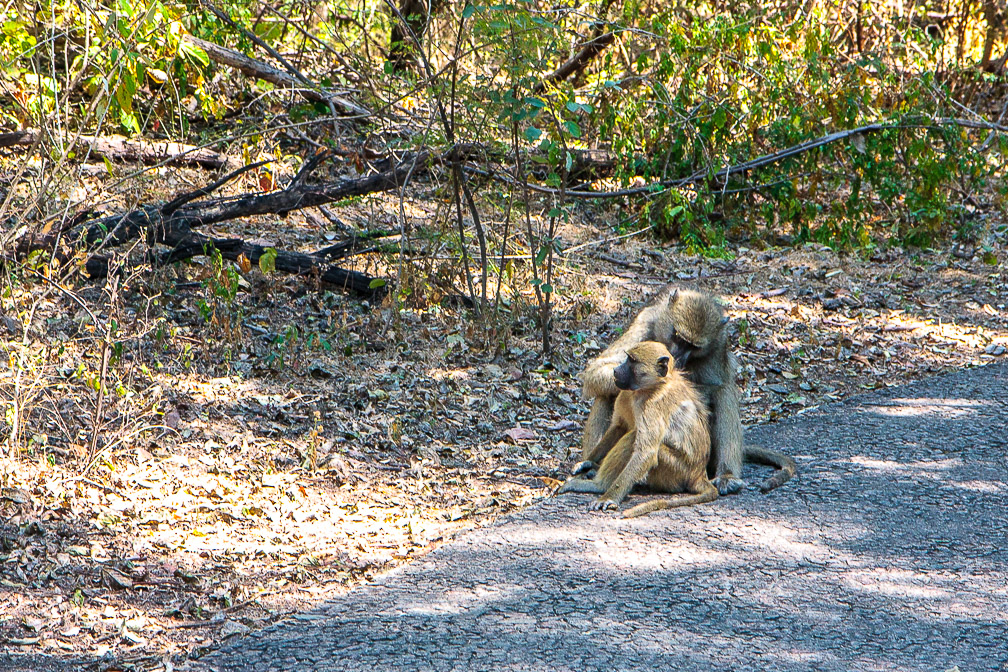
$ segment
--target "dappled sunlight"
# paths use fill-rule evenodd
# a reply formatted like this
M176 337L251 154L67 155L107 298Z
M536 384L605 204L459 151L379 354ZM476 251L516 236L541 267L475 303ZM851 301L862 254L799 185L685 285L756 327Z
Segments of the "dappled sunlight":
M892 460L883 460L857 455L849 458L850 462L876 472L890 474L908 474L920 476L928 476L938 478L947 478L947 474L943 473L962 465L962 460L958 458L949 458L931 461L900 462Z
M233 403L242 399L259 393L261 386L257 381L244 381L235 376L226 376L207 379L202 379L195 374L168 376L164 382L169 382L177 391L189 394L196 403Z
M914 417L930 415L941 415L948 419L960 418L975 413L977 408L990 405L994 402L982 400L925 398L897 398L883 404L865 404L861 408L880 415L895 417Z
M848 571L844 578L845 583L855 589L878 593L889 596L937 600L942 599L947 600L954 594L949 590L930 585L936 578L940 581L948 580L948 575L943 573L937 577L930 577L928 573L886 568L872 568L872 569Z
M971 480L967 481L959 481L949 483L953 486L978 493L993 494L1008 492L1008 483L1001 481L988 481Z
M735 638L708 632L694 632L685 628L679 627L671 631L651 632L652 637L636 639L633 647L659 654L678 654L686 662L697 666L682 669L719 669L726 664L725 652L735 650L739 644ZM761 664L760 669L774 669L772 661L805 665L835 662L841 659L831 651L810 649L792 645L785 646L773 639L747 635L747 648L758 653ZM637 623L638 627L645 631L654 628L654 623ZM750 669L747 664L739 661L739 669Z
M700 565L712 567L725 565L742 560L736 554L708 548L686 541L682 541L673 546L666 545L650 547L630 546L617 543L608 543L596 542L597 549L596 553L586 553L579 556L607 567L623 570L638 570L642 571L667 570Z
M434 368L427 370L430 377L438 381L445 381L447 380L455 382L468 380L471 376L471 366L451 369L439 368Z
M935 620L969 618L979 618L993 622L1008 622L1008 614L1003 607L1005 597L1008 597L1004 574L980 575L974 572L959 572L898 569L890 567L875 567L846 572L843 578L845 585L852 589L873 595L878 595L899 600L903 610L917 618Z
M821 537L820 532L807 529L796 531L765 519L755 518L751 522L741 526L724 526L725 530L744 543L757 547L761 547L775 556L819 562L838 561L848 561L854 559L830 547ZM853 536L853 529L847 528L844 533L848 538ZM797 537L813 538L811 541L804 541Z
M519 597L528 588L521 586L509 585L505 582L496 582L492 584L480 584L468 589L452 589L435 598L426 598L415 601L405 600L401 602L390 604L385 613L392 615L414 615L433 616L459 614L484 607L495 602L505 602Z

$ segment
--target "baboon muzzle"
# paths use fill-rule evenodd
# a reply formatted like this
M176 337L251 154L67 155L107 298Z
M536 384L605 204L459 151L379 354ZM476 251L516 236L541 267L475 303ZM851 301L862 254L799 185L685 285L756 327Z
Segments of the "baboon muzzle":
M616 387L622 390L631 390L632 388L633 377L628 360L614 370L614 378Z
M685 368L687 362L691 354L691 349L682 345L677 343L673 343L670 349L670 353L674 359L676 368L681 370Z

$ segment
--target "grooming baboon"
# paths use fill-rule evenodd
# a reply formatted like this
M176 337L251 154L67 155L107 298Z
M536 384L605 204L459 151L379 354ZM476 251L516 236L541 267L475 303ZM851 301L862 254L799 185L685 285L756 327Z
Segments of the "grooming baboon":
M791 458L777 451L755 446L744 446L739 409L740 395L736 380L737 362L728 345L727 317L722 307L709 295L696 291L668 286L643 308L620 337L588 365L582 375L583 389L586 396L595 399L586 424L582 447L582 463L575 468L575 474L590 470L595 464L588 456L608 427L618 390L612 373L628 349L643 341L653 340L665 343L678 366L701 392L710 412L711 451L708 472L721 496L737 492L745 486L740 477L743 457L750 461L777 467L778 471L761 485L761 491L766 492L783 484L794 475L797 467Z
M673 493L691 493L678 497L647 502L623 512L626 518L656 510L711 501L718 497L718 492L708 479L706 471L710 447L706 408L699 393L673 365L671 354L663 343L644 341L627 350L623 363L613 371L614 384L620 391L614 403L614 411L608 428L587 454L587 459L602 461L594 479L571 478L559 489L558 494L571 491L596 493L601 495L591 506L597 510L615 508L635 485L645 483L654 490Z

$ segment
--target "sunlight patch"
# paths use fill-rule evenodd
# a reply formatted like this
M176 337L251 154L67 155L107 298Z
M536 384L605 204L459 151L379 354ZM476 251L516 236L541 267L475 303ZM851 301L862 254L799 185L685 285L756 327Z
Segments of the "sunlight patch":
M893 460L883 460L860 456L852 456L849 462L877 471L895 473L923 473L931 475L938 471L944 471L961 466L963 462L958 458L950 458L932 461L901 462Z
M977 408L990 405L989 401L961 399L924 398L896 398L889 404L867 405L861 407L877 414L892 417L916 417L930 415L943 415L949 417L959 417L974 413Z

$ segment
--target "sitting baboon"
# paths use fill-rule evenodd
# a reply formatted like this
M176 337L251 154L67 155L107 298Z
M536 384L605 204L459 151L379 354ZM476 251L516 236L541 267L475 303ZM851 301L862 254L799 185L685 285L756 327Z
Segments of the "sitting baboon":
M632 517L659 509L697 504L717 499L718 492L708 479L706 469L710 447L706 408L699 393L672 364L672 356L664 344L645 340L626 351L624 362L614 369L614 384L619 389L609 427L587 454L586 459L602 461L597 473L592 480L572 477L558 490L558 494L571 491L601 494L590 508L598 510L615 508L635 485L644 484L657 491L690 494L674 498L650 501L627 510L623 516Z
M667 286L639 313L621 336L587 366L582 375L584 395L594 400L586 425L582 446L582 461L574 470L575 474L587 472L595 465L589 454L608 427L618 390L612 373L630 348L643 341L652 340L664 343L669 349L677 365L701 392L710 412L711 452L707 471L721 495L736 493L744 487L744 481L740 479L743 456L749 461L774 466L779 470L761 485L761 491L766 492L785 483L797 472L794 460L778 451L754 446L742 446L743 434L739 411L740 394L736 381L737 361L728 346L727 318L723 309L713 297L698 291Z

